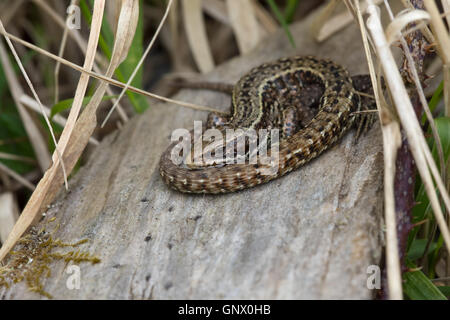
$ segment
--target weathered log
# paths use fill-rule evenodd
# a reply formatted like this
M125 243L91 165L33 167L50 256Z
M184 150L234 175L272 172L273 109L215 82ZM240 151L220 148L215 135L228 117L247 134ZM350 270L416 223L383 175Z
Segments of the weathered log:
M146 113L133 119L120 131L106 138L83 167L70 182L70 192L62 192L46 218L56 216L61 225L56 236L66 242L87 238L91 240L81 248L97 255L102 263L81 265L81 286L79 290L69 290L66 285L67 275L63 261L51 264L52 276L44 281L44 289L58 299L266 299L343 299L371 299L374 291L367 289L367 268L380 262L383 242L382 225L382 147L378 123L355 144L355 131L350 132L340 143L311 163L284 177L262 186L232 194L216 196L192 196L171 191L162 181L158 172L159 157L169 143L171 132L177 128L193 128L193 119L206 120L206 114L163 103L153 104ZM252 67L283 56L312 54L324 58L330 58L347 67L352 75L366 73L366 63L359 31L355 25L351 25L324 43L318 44L310 37L309 28L313 18L309 18L291 28L298 47L293 49L282 30L267 39L251 54L234 59L205 76L206 80L233 82ZM177 99L227 109L231 99L223 94L205 91L184 90L177 95ZM29 292L22 282L9 289L0 289L0 296L5 299L39 298L38 294Z

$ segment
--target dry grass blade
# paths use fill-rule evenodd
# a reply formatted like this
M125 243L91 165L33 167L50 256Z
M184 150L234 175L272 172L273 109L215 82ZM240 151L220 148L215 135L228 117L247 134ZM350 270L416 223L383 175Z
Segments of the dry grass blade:
M338 3L338 1L336 0L331 0L325 7L313 22L311 26L311 31L317 41L323 41L327 36L328 32L327 31L325 35L322 35L323 31L326 21L328 21L331 15L334 11L335 10Z
M64 55L65 47L66 49L67 40L69 32L69 28L67 26L67 22L71 20L74 16L75 15L75 11L74 11L68 15L66 20L66 24L64 28L64 31L59 50L58 56L62 57ZM55 82L55 94L54 92L55 97L54 104L58 103L59 99L59 75L61 64L57 61L55 68L54 74ZM71 0L71 4L69 5L73 6L78 4L79 0Z
M449 34L446 30L446 28L440 16L439 11L434 1L424 0L425 7L431 16L431 25L437 40L438 51L444 65L443 71L444 73L444 91L445 109L445 113L448 117L450 114L450 41ZM445 3L450 6L447 0Z
M25 1L26 0L17 0L15 1L3 2L3 6L0 7L0 11L2 14L2 19L5 26L7 26L10 21L14 16L16 12L22 5Z
M240 2L233 0L227 0L226 3L232 27L237 40L239 49L242 55L250 51L259 43L261 36L260 30L256 16L256 13L251 1L246 1Z
M434 140L436 143L438 155L440 163L442 180L445 180L445 163L444 154L440 137L434 120L423 90L416 67L407 42L403 36L401 30L409 24L415 22L422 20L429 20L430 16L426 11L420 10L415 10L409 11L400 15L395 19L389 5L385 0L385 5L392 21L387 28L386 32L386 36L389 44L393 44L395 40L400 40L404 54L408 62L408 68L413 78L415 86L419 96L420 101L427 117L431 128ZM408 32L418 29L423 29L422 27L417 26Z
M434 43L436 42L434 36L428 27L429 26L423 25L422 26L421 31L424 37L426 38L429 43ZM404 7L408 10L408 9L412 10L416 10L416 9L410 0L401 0L402 3ZM383 0L385 1L387 0Z
M169 0L165 13L151 41L147 47L143 55L135 68L128 81L126 85L122 90L119 96L116 100L113 106L104 120L101 127L105 127L104 126L112 114L112 113L116 108L126 92L129 88L137 73L140 69L145 60L154 44L167 18L173 3L173 0Z
M179 19L179 0L174 0L174 3L169 13L169 21L168 25L170 34L169 40L166 42L170 55L172 61L174 66L174 70L179 70L183 65L183 61L179 53L180 51L180 41L181 35L179 25L180 24Z
M46 1L42 0L33 0L36 4L46 12L53 21L65 31L67 31L68 36L70 36L84 54L88 48L88 44L79 32L75 29L71 29L67 28L66 22L60 17ZM97 54L94 59L101 65L107 65L108 61L101 55ZM70 19L70 15L69 15L67 19Z
M264 28L265 32L270 34L275 32L277 31L279 27L277 22L267 10L258 2L254 0L250 0L255 8L255 12L259 22L260 22L260 25Z
M211 71L214 67L214 63L206 32L202 8L202 0L182 0L182 8L184 25L189 44L196 63L200 71L204 73Z
M359 0L355 0L354 3L363 41L372 83L379 112L381 127L383 136L384 156L384 161L385 165L384 172L384 189L385 211L385 218L387 237L386 253L389 297L392 299L403 299L402 289L400 261L399 257L397 237L394 187L395 167L395 163L397 151L401 143L401 137L399 124L392 119L384 101L377 79L374 65L371 54L367 32L363 21L361 9L359 5Z
M45 172L52 162L50 153L48 149L46 140L42 135L25 108L20 101L20 99L24 94L20 84L10 63L9 58L2 41L0 41L0 58L9 88L23 123L28 136L35 152L41 171Z
M26 157L8 153L0 152L0 159L11 160L24 162L34 164L37 162L32 158Z
M8 192L0 194L0 241L4 242L14 225L18 218L18 207L15 199L13 193Z
M226 4L222 1L218 0L210 0L206 1L202 1L202 7L203 8L205 12L218 21L226 25L231 25L230 18L227 12Z
M96 79L104 81L112 85L116 86L120 88L124 88L127 85L119 81L103 75L93 72L78 65L46 51L9 33L0 30L0 34L7 35L10 39L23 45L35 51L63 64L76 70L80 72L90 76ZM210 112L214 112L220 114L226 114L226 112L215 109L207 106L203 106L191 103L175 100L151 93L136 87L130 86L128 90L145 96L159 100L195 110Z
M389 298L393 300L403 300L401 268L399 256L395 206L394 189L394 183L397 151L401 144L400 126L395 120L382 125L384 159L385 169L384 178L385 206L386 240L386 257L387 265Z
M11 177L30 190L33 191L35 190L35 186L27 180L22 177L14 171L10 169L7 166L3 165L0 161L0 171ZM1 259L0 261L1 263Z
M447 21L447 24L450 25L450 0L441 0L442 6L445 13L445 17Z
M368 12L370 16L367 22L367 26L370 31L376 47L377 53L384 71L385 79L394 100L401 123L406 133L410 147L423 182L428 196L447 248L450 252L450 234L443 215L438 199L433 182L432 175L435 180L442 197L447 208L450 208L450 202L441 178L434 162L420 126L403 83L395 61L391 52L383 31L379 15L378 9L371 0L367 0L368 4Z
M50 16L64 31L63 38L60 46L60 50L58 56L63 57L64 47L67 35L72 36L76 43L83 53L86 52L88 45L76 29L69 29L66 22L45 2L42 0L32 0L38 5L47 12ZM100 68L97 63L103 65L107 65L108 63L101 55L97 54L94 58L97 62L96 64L94 61L93 67L94 71L99 73L101 72ZM59 91L58 93L58 75L61 63L58 60L55 69L55 98L58 102ZM124 122L127 122L129 119L122 107L118 104L117 109L119 115ZM108 95L113 96L113 92L108 87ZM70 20L71 16L69 15L66 21ZM72 0L72 3L76 3L79 1ZM111 101L115 101L114 97Z
M8 253L14 246L23 234L32 224L38 217L41 212L55 197L64 179L59 169L59 158L54 157L54 162L52 167L47 171L29 200L25 208L7 239L0 250L0 261L2 261ZM93 41L98 38L102 22L105 0L96 0L94 6L94 11L91 28L91 35L90 39L92 43L88 46L87 59L92 61L87 62L88 65L92 65L97 46L97 41ZM82 151L79 146L76 150L71 149L64 155L65 149L68 146L67 139L60 145L64 159L67 164L68 171L71 172ZM82 135L85 128L79 128L80 131L75 133ZM76 137L76 135L66 135L66 137ZM74 127L69 125L69 128L71 132ZM93 32L97 32L97 35L92 35ZM81 100L83 99L84 93L82 93ZM89 140L90 133L86 140ZM81 89L76 91L80 93ZM74 145L69 145L71 147Z
M332 17L330 17L334 11L339 1L332 0L323 10L322 14L320 14L314 22L312 27L312 31L317 41L321 42L324 41L352 22L354 20L354 16L352 14L353 11L347 10ZM366 5L364 4L361 9L363 14L366 10ZM377 4L382 2L382 0L375 0ZM345 2L346 4L349 2Z
M40 99L26 71L23 66L17 53L10 39L6 34L6 31L0 19L0 30L4 33L6 41L18 65L21 72L35 99L38 103L45 121L50 132L52 138L55 145L55 155L52 160L55 161L55 158L62 160L62 156L55 136L54 131L48 118L45 113ZM64 181L67 189L68 184L67 181L67 175L64 162L63 161L59 162L63 172Z
M60 142L59 142L62 153L64 154L69 139L73 132L77 118L78 118L86 92L89 81L89 76L85 74L81 74L76 91L71 109L67 121L67 123L60 138ZM94 61L96 55L101 26L101 22L103 17L105 2L104 0L100 0L95 2L90 35L89 37L88 46L85 59L84 68L89 70L93 69Z
M401 29L402 31L408 24L422 20L429 20L430 16L427 12L422 10L418 10L406 11L399 15L394 19L388 3L385 1L385 5L389 12L391 17L392 22L388 26L386 29L386 35L388 43L391 44L395 41L400 40L402 37ZM405 34L412 32L418 29L421 29L421 24L405 32Z
M32 110L36 112L40 112L40 110L38 104L34 99L27 95L22 95L20 99L20 102L27 107ZM53 121L63 127L66 125L67 121L64 117L59 114L57 114L53 116L52 121ZM99 145L99 141L92 137L91 137L89 141L93 145L97 146ZM51 112L50 108L44 105L44 109L46 114L50 117L51 113Z

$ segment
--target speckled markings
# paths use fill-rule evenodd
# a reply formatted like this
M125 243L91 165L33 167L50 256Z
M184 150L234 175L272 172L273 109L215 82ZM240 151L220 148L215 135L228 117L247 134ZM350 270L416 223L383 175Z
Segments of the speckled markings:
M226 125L229 128L256 129L280 129L279 160L276 170L263 174L263 169L268 169L269 164L228 164L220 167L212 166L194 169L174 164L171 159L171 151L177 143L173 143L163 154L160 161L160 173L166 184L178 191L189 193L205 193L216 194L233 192L261 184L282 176L298 168L318 156L340 139L354 123L355 117L352 113L360 110L360 99L353 86L352 81L345 69L331 61L308 56L284 58L271 63L267 63L253 69L239 80L233 90L231 115ZM315 101L306 102L301 96L312 88L321 92L320 98Z

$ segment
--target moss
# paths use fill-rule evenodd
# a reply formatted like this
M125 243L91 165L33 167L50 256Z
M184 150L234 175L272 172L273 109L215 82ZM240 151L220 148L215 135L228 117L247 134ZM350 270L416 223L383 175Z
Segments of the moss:
M51 232L47 232L44 228L39 231L33 227L29 232L18 241L13 251L11 251L4 265L0 267L0 287L10 288L12 284L19 283L24 281L30 291L35 292L50 299L52 298L51 294L45 291L42 284L43 279L51 276L51 266L58 261L64 261L66 265L70 262L77 264L85 262L95 264L100 262L100 259L92 255L88 252L77 249L77 247L88 242L88 240L84 239L75 243L66 243L53 237L56 232L57 228Z

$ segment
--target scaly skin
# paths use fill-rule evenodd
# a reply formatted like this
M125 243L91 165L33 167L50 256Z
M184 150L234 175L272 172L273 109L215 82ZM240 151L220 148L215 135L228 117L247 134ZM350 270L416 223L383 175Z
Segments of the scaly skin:
M239 80L233 90L231 118L227 126L233 128L251 128L257 130L263 128L279 128L281 132L279 148L279 162L275 170L269 174L262 169L271 169L269 164L229 164L219 167L207 166L194 169L173 163L171 159L171 151L178 142L171 145L163 154L160 161L160 173L166 184L179 192L216 194L233 192L259 185L282 176L296 169L315 158L334 144L351 128L355 119L353 112L360 110L360 98L355 92L351 79L344 68L328 60L321 60L314 57L292 57L261 65L253 69ZM317 108L317 113L304 125L292 123L296 130L289 135L292 130L285 130L288 121L295 119L291 111L297 109L299 118L305 114L303 103L300 98L304 90L308 90L309 85L318 83L322 86L323 93Z

